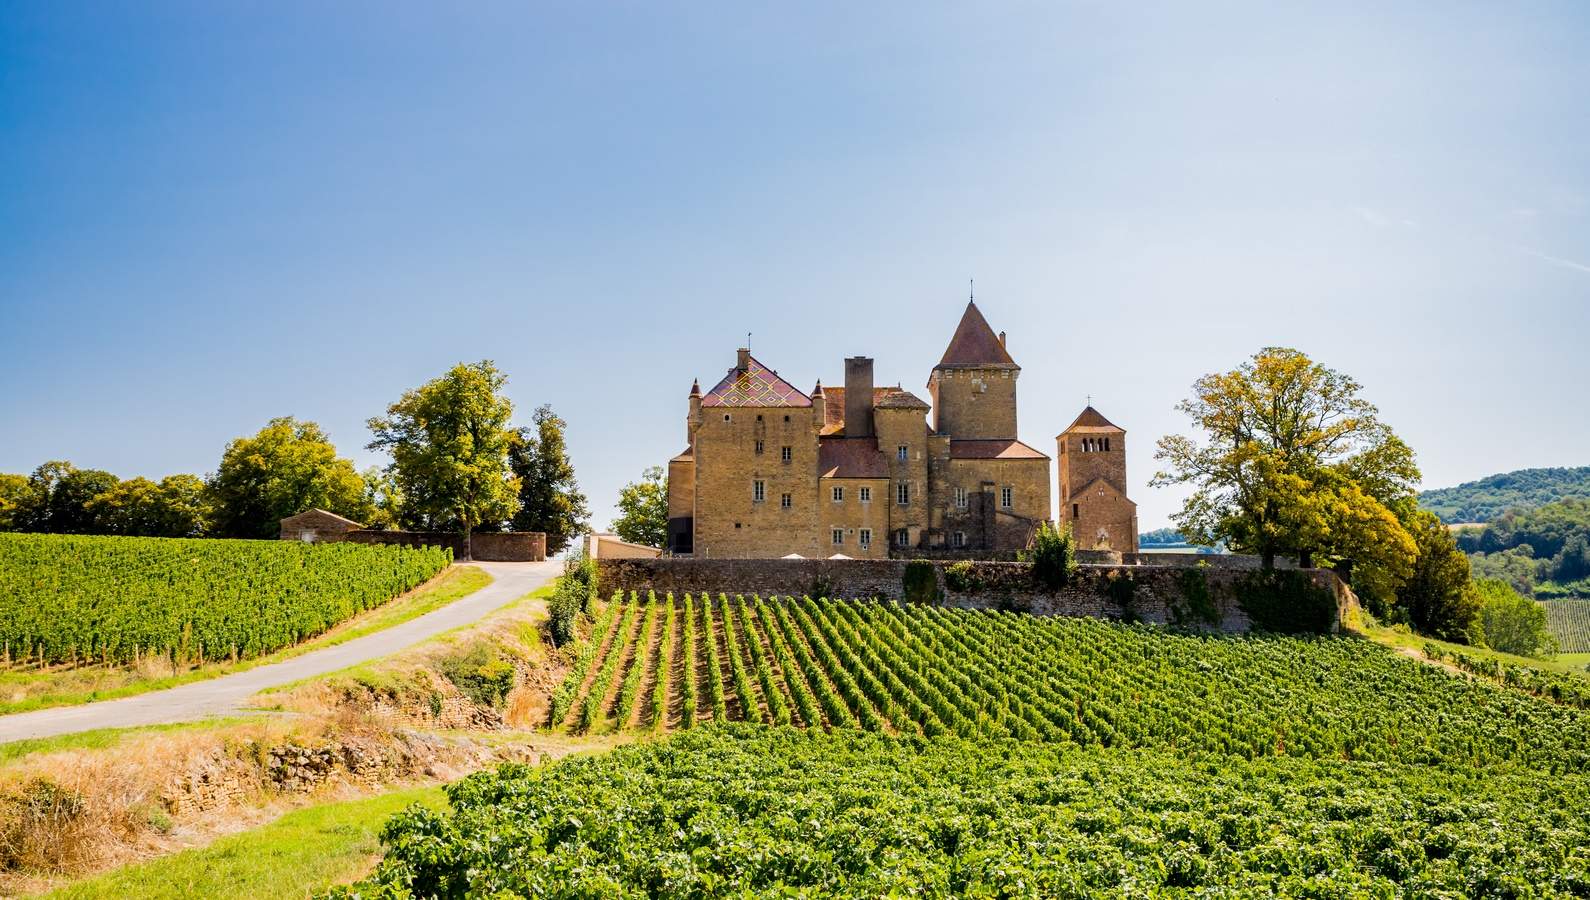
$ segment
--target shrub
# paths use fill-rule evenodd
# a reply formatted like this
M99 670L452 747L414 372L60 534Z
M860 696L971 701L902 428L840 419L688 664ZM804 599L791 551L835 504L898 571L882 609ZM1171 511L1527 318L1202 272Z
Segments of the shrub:
M967 593L974 592L982 588L983 584L972 562L968 560L963 560L954 563L947 567L944 574L946 584L950 590L960 593Z
M1207 564L1201 563L1196 567L1185 569L1179 575L1181 598L1168 606L1171 624L1177 626L1187 626L1195 624L1218 625L1221 619L1220 610L1212 595L1206 572Z
M1040 525L1034 536L1031 550L1023 554L1023 559L1029 562L1032 576L1041 586L1053 591L1065 586L1073 578L1078 566L1074 536L1069 523L1058 530L1046 522Z
M1109 597L1120 608L1122 620L1129 623L1140 621L1140 617L1134 605L1136 583L1130 574L1110 570L1106 579L1106 592Z
M1303 572L1292 570L1260 570L1248 574L1236 582L1236 596L1239 607L1246 613L1255 630L1279 633L1326 633L1330 631L1336 615L1336 600L1330 591L1316 584Z
M472 701L481 706L499 707L513 688L515 677L515 670L512 664L486 645L478 644L465 653L442 659L437 667L458 690Z
M936 568L932 562L925 560L911 560L906 565L902 580L903 596L907 602L934 603L939 599Z
M1481 601L1480 612L1486 644L1496 650L1524 656L1551 655L1557 650L1557 643L1549 633L1545 606L1523 597L1504 581L1493 579L1483 579L1474 583Z

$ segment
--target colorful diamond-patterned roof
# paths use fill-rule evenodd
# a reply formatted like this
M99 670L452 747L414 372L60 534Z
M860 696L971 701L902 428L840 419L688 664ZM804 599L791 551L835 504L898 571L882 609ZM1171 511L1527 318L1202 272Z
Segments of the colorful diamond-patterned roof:
M702 407L809 407L813 404L810 398L752 357L747 356L746 369L731 369L722 381L702 397Z

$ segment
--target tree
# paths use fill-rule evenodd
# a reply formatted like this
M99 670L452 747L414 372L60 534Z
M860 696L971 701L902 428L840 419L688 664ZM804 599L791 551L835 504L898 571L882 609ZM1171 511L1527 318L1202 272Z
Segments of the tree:
M613 523L614 532L624 541L660 548L666 545L668 516L668 484L664 469L654 466L644 470L640 481L627 484L621 490L618 506L621 514Z
M9 473L0 473L0 532L7 532L19 530L17 522L20 509L33 503L33 491L26 476Z
M1391 506L1412 497L1419 475L1411 449L1377 418L1377 409L1359 396L1360 384L1288 348L1265 348L1233 371L1205 376L1194 384L1194 396L1178 406L1204 434L1204 442L1176 434L1161 439L1156 457L1167 467L1153 478L1153 485L1192 485L1195 490L1172 520L1191 543L1209 545L1222 541L1239 552L1257 553L1269 569L1278 554L1295 554L1305 567L1318 562L1378 566L1396 581L1408 572L1417 548Z
M535 429L520 429L510 449L511 468L518 478L520 507L511 524L516 530L545 532L548 555L561 552L573 538L585 531L589 514L586 498L578 489L573 468L568 456L564 434L566 422L555 414L547 404L535 409L532 419Z
M1503 580L1484 579L1474 582L1480 601L1480 612L1486 644L1494 649L1523 656L1549 656L1556 652L1557 646L1548 629L1545 608L1540 604L1522 596Z
M1414 628L1421 633L1441 639L1463 643L1483 643L1483 630L1480 621L1480 598L1472 582L1468 558L1458 547L1448 527L1433 513L1420 511L1415 514L1411 529L1417 550L1411 573L1398 590L1397 596Z
M50 461L39 466L28 478L28 486L12 514L15 528L19 531L70 534L93 534L104 533L87 504L98 495L114 488L120 482L117 477L106 471L79 469L68 461Z
M370 517L364 524L371 528L384 530L401 528L404 513L402 492L392 472L377 466L370 466L361 473L365 486L365 499L373 511Z
M238 437L226 446L219 467L206 486L214 518L213 531L220 537L271 539L279 535L279 520L316 507L363 523L373 512L366 502L364 482L350 460L338 457L334 446L318 424L289 417L272 418L254 437Z
M170 475L157 483L141 477L124 481L89 501L88 507L99 529L106 534L158 537L196 537L204 533L207 517L206 486L196 475Z
M507 379L489 359L474 364L460 363L444 375L406 393L381 416L367 421L374 438L368 448L388 451L392 457L391 471L404 504L405 516L462 529L467 556L473 531L484 522L499 525L516 513L519 481L508 468L508 450L514 434L508 427L513 404L500 393Z

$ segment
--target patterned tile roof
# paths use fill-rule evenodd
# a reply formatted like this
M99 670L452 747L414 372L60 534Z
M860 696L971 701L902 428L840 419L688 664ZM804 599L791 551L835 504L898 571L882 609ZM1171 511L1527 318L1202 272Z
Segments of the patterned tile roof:
M752 357L747 356L747 367L730 369L725 378L702 397L702 407L809 407L813 404L810 398Z
M974 303L970 301L944 354L936 368L1019 368Z
M950 443L950 455L952 459L1049 459L1046 455L1018 440L982 439L952 439Z
M830 478L887 478L889 473L888 462L884 453L879 450L875 438L821 437L819 441L819 476Z

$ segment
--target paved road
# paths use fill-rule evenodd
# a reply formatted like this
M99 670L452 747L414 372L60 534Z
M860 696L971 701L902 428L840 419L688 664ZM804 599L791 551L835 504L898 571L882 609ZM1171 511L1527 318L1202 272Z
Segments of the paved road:
M494 583L449 605L390 628L279 662L216 678L126 698L0 716L0 743L105 728L118 728L198 720L210 716L234 714L242 709L245 701L259 691L338 670L392 654L435 635L475 621L550 581L561 572L561 561L537 563L472 563L492 574Z

